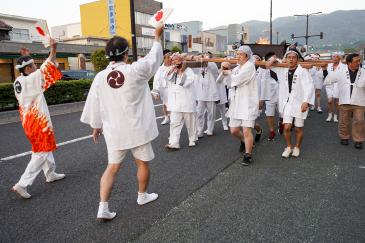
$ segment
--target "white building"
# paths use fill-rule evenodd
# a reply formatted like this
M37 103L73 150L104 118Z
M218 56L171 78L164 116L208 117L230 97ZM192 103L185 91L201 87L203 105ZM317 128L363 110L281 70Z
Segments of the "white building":
M81 28L81 23L73 23L71 24L62 25L58 26L55 26L51 28L52 37L58 40L61 40L75 38L79 37L82 35Z
M46 34L50 34L46 20L19 16L4 14L0 13L0 20L9 25L13 27L12 31L9 32L10 37L10 41L17 42L22 42L26 43L39 42L41 41L41 37L38 33L36 29L37 26L41 27Z

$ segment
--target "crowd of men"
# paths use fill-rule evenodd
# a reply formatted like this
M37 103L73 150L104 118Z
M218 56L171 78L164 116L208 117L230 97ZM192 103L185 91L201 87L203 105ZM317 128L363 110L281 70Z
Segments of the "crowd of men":
M321 113L320 96L323 84L327 91L329 113L327 121L339 119L339 136L343 145L348 145L351 133L349 127L352 123L352 138L357 149L361 149L365 134L364 121L365 97L365 70L360 65L360 58L358 54L350 54L345 59L346 64L341 63L342 53L333 53L333 63L324 68L313 67L309 70L299 65L298 61L304 59L295 47L289 47L281 61L271 51L263 57L253 53L249 46L241 46L236 50L237 65L233 67L230 62L222 62L219 69L216 63L205 61L197 68L188 67L186 60L200 60L211 57L210 53L194 57L183 54L173 53L168 50L163 51L161 43L162 26L155 29L155 41L148 55L128 65L128 43L126 39L116 36L108 41L105 51L110 63L107 68L96 75L89 92L81 118L81 122L91 125L94 142L103 134L106 142L108 155L108 165L100 180L100 200L97 219L112 220L117 214L109 210L109 199L115 178L128 151L131 151L138 169L137 176L138 182L137 205L143 205L157 199L159 194L147 192L149 177L149 169L148 162L155 158L151 143L158 135L155 113L152 97L163 102L165 117L161 124L169 124L170 130L169 140L165 147L168 151L180 150L180 136L184 123L187 129L190 147L197 146L197 141L205 136L213 136L217 110L222 119L223 129L228 131L239 140L239 149L243 154L242 165L247 166L253 163L253 145L260 140L263 130L257 120L264 109L269 129L268 139L272 141L276 137L275 126L277 119L279 133L283 133L287 145L282 153L282 157L299 157L303 135L303 129L305 120L311 107ZM22 197L27 199L31 197L27 190L42 169L48 183L63 179L66 175L55 173L55 164L52 153L56 148L53 129L43 92L61 78L55 59L57 43L51 38L51 51L49 57L39 70L28 52L18 59L17 68L22 75L14 82L14 88L19 104L23 128L32 145L32 157L24 173L12 190ZM154 76L153 89L149 89L148 80ZM256 61L265 60L265 66L261 67L256 66ZM318 55L310 55L306 59L318 59ZM287 67L278 67L276 63L287 63ZM295 140L292 144L292 130L295 134Z

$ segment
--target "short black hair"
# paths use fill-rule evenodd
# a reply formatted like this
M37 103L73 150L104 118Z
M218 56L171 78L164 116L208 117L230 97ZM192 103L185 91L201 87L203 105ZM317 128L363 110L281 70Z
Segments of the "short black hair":
M123 61L125 55L128 55L128 41L124 38L119 36L115 36L108 41L106 46L105 49L106 56L108 57L109 61L113 61L118 62ZM123 54L119 55L117 54L123 53L121 52L125 51Z
M347 55L346 59L346 63L350 63L354 60L352 59L359 56L360 55L356 53L352 53L348 55Z
M24 63L22 62L27 62L31 60L33 58L30 56L20 56L17 60L17 65L21 65ZM22 75L27 76L27 74L25 72L26 67L30 66L33 64L28 64L30 65L27 65L23 67L18 70Z
M167 49L166 48L163 52L163 55L166 55L167 53L171 53L171 50Z
M276 55L276 53L272 51L269 52L265 54L265 59L266 61L270 59L272 56Z
M260 57L261 60L263 60L263 57L258 53L254 53L251 55L255 55L259 57Z

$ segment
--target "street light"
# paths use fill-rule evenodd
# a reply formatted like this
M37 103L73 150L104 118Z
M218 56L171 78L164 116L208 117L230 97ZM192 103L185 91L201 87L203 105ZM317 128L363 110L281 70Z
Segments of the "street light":
M309 14L297 15L293 15L297 17L305 16L306 18L306 33L305 37L306 41L306 45L308 45L308 40L310 36L308 34L309 20L309 16L314 15L322 14L322 12L318 12Z

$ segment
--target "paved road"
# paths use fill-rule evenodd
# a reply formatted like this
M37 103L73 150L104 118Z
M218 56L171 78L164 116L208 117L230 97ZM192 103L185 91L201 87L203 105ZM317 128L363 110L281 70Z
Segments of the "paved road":
M137 189L135 176L136 170L130 157L128 157L116 182L109 206L118 213L118 218L108 223L100 223L95 220L98 203L98 189L100 176L105 167L107 155L104 141L96 145L89 139L62 146L55 153L57 171L67 173L67 179L51 184L45 183L43 175L39 176L29 190L33 197L27 201L18 199L9 190L23 172L30 156L0 162L0 242L99 242L103 241L114 242L136 241L145 242L205 242L209 241L230 242L365 242L365 191L365 151L339 145L335 124L324 123L325 115L313 114L306 124L302 155L299 159L281 159L280 155L285 145L281 137L269 143L265 137L255 148L255 164L249 167L242 167L238 162L237 141L224 131L218 121L215 137L201 139L196 148L189 148L185 129L182 135L182 149L177 152L166 152L163 148L168 136L168 126L159 125L160 135L153 143L156 157L151 164L152 177L149 190L160 194L158 201L139 208L135 202ZM28 151L30 147L18 122L0 126L0 159ZM80 112L52 117L58 143L89 135L91 129L79 122ZM156 107L157 116L161 116L161 107Z

